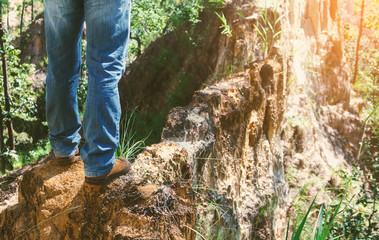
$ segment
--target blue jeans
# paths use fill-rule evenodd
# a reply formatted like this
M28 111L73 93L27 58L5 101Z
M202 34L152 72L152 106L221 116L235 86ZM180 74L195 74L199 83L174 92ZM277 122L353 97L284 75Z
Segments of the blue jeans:
M131 5L130 0L45 0L45 22L46 42L48 58L48 72L46 80L46 108L50 143L56 155L62 157L73 155L80 142L80 136L79 132L81 125L78 109L77 92L78 82L81 66L81 39L83 28L83 22L86 21L87 50L88 88L85 109L83 119L83 132L86 141L81 150L81 156L84 163L86 177L95 177L104 175L111 171L115 162L115 150L119 144L119 124L121 113L120 102L118 90L118 82L124 73L130 25L130 13Z

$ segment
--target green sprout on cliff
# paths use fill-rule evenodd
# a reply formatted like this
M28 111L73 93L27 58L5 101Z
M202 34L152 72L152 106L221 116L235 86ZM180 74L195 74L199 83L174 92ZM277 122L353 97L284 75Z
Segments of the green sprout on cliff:
M329 234L332 227L335 219L341 206L343 199L341 199L339 203L335 209L333 214L330 217L328 211L324 211L324 205L321 206L319 213L318 220L315 224L314 229L312 236L313 236L312 239L317 240L326 240L328 235ZM289 237L289 225L290 219L288 222L286 234L286 240L299 240L303 231L305 224L306 221L312 209L315 202L317 195L313 200L309 208L308 209L306 214L301 221L299 225L297 225L297 220L294 227L293 234L290 239Z
M263 44L262 48L264 52L264 56L265 60L268 59L272 50L273 45L276 39L279 38L282 31L280 30L279 29L279 25L280 21L286 14L279 16L277 10L273 11L273 17L272 21L268 18L270 18L268 8L266 7L262 9L258 7L258 8L260 15L260 21L257 21L257 24L254 24L255 29L256 29L258 34L261 38L263 40Z
M221 33L227 35L229 37L233 36L232 35L232 31L229 25L228 24L223 12L222 11L221 15L216 12L215 13L219 18L222 22L222 25L219 27L223 29Z

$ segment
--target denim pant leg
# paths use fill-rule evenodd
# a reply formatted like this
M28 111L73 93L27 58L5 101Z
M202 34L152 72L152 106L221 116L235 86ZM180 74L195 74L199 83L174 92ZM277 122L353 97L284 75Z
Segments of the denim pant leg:
M85 168L85 175L91 177L101 176L110 172L113 167L115 160L115 150L119 144L119 123L121 114L121 110L118 89L118 83L121 77L124 72L127 52L127 47L129 35L130 4L130 0L84 0L85 18L87 29L87 67L89 75L88 80L88 88L83 123L84 135L86 142L80 151Z
M81 38L84 14L82 2L78 0L45 0L45 21L46 43L48 59L48 71L46 81L46 103L47 121L50 132L49 137L51 145L54 150L56 155L64 157L73 154L78 146L80 141L79 131L81 124L78 112L77 89L81 63Z

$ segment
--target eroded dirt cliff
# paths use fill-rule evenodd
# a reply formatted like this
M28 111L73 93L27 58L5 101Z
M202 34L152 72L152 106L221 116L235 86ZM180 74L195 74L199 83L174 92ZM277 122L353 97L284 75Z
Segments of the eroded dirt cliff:
M3 239L157 239L192 239L193 234L187 226L193 226L195 221L195 210L190 185L184 181L179 181L158 185L149 183L136 176L133 172L116 180L108 186L104 187L84 184L84 171L82 162L78 161L70 165L62 166L53 161L48 157L23 174L18 185L18 200L1 212L0 233Z
M223 11L231 28L232 36L223 35L218 32L212 47L217 46L217 51L210 62L215 75L224 73L231 67L242 72L225 77L208 87L196 92L191 103L186 107L178 107L171 110L162 134L162 142L178 142L189 154L190 176L196 189L198 202L218 205L213 208L197 208L198 228L213 238L219 234L238 239L272 239L283 238L288 217L294 213L293 203L305 186L307 196L311 197L318 193L320 202L328 202L332 196L325 193L325 189L336 184L336 172L340 169L349 169L359 145L361 120L358 116L359 107L350 103L349 67L343 52L343 44L339 22L337 0L324 0L296 1L287 2L269 1L229 1ZM264 17L261 11L267 7L269 21L274 21L275 14L283 17L275 32L281 31L281 41L273 42L271 56L274 60L267 62L273 69L273 78L268 78L264 66L265 55L261 47L265 44L255 27Z

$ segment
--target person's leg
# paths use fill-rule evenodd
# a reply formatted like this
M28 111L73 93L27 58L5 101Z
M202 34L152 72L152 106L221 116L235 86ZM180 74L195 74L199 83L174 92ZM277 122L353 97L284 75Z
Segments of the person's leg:
M81 37L84 17L83 4L82 0L45 0L45 22L46 44L48 59L48 71L46 81L46 105L47 121L50 132L49 133L50 142L56 156L62 157L69 156L75 153L80 141L79 131L81 124L78 112L77 94L78 78L80 73L81 59Z
M81 150L81 155L85 168L85 175L89 177L97 177L106 175L111 171L115 163L115 150L119 144L119 124L121 113L120 102L118 90L118 83L124 71L127 52L127 47L129 35L130 4L130 0L85 0L84 3L86 27L87 45L87 67L89 75L87 96L83 122L84 135L86 142Z

